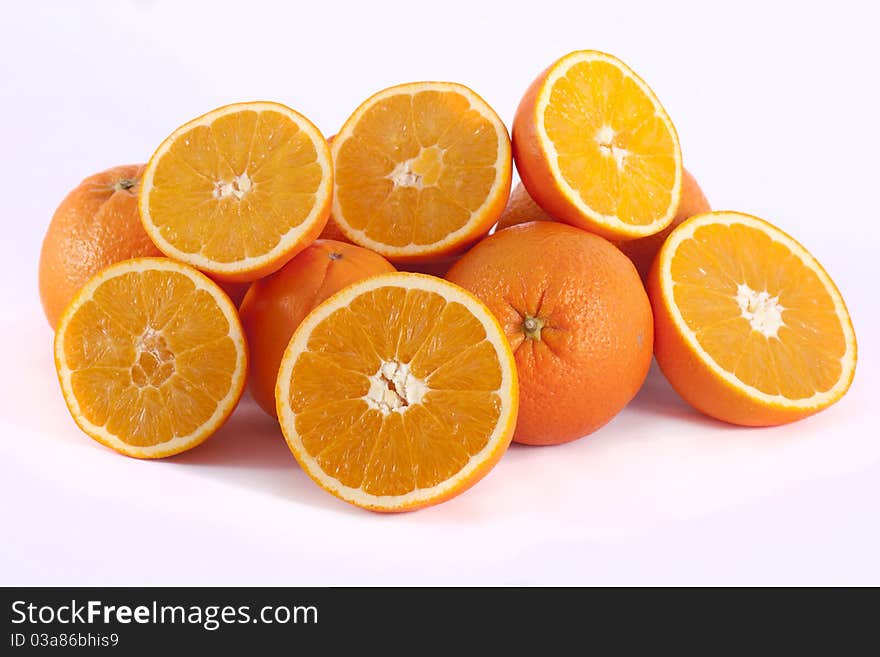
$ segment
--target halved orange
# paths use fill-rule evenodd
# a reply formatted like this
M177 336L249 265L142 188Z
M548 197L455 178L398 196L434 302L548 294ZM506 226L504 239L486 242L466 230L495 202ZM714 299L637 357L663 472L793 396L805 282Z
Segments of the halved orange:
M247 348L235 307L218 285L194 269L166 258L138 258L117 263L97 274L76 295L61 318L55 337L55 363L64 399L76 424L93 439L126 455L141 458L160 458L188 450L208 438L233 411L244 388L247 368Z
M736 212L713 212L690 218L672 232L656 258L647 283L655 317L655 357L673 387L696 408L713 417L736 424L754 426L775 425L799 419L830 406L844 395L853 380L857 356L856 337L842 296L824 269L805 248L778 228L759 218Z
M515 429L518 401L516 370L511 349L496 319L476 297L449 282L423 274L394 273L376 276L347 287L320 305L299 325L284 354L275 391L279 421L290 448L300 465L319 486L349 503L376 511L405 511L437 503L461 493L485 475L503 455Z
M573 52L561 58L539 75L526 92L517 109L513 127L513 151L518 172L530 196L550 215L613 240L635 239L658 233L671 222L676 213L681 195L682 169L680 146L675 128L657 97L644 81L622 61L608 54L588 50Z
M417 82L392 87L375 94L358 107L333 140L331 147L335 166L335 190L332 214L337 225L350 241L376 251L393 262L422 262L457 253L488 232L503 210L510 190L512 168L510 139L502 120L483 99L464 85L445 82Z
M328 144L316 127L306 117L283 105L271 102L249 102L224 106L184 124L163 141L150 160L144 173L139 208L146 231L162 253L226 281L252 281L275 271L319 236L329 216L333 175Z

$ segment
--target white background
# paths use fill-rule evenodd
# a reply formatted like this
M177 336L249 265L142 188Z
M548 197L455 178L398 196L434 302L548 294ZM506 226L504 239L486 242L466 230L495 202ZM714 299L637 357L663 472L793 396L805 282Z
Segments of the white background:
M880 169L877 14L869 2L785 3L739 1L719 10L714 3L531 0L527 2L272 3L216 2L22 2L6 4L0 24L0 218L3 228L0 401L0 584L634 584L880 583L880 440L878 403L878 176ZM305 113L329 136L364 97L390 84L421 79L457 80L474 88L510 122L520 95L539 71L570 49L604 49L625 59L653 86L678 127L685 158L715 208L744 210L766 218L798 237L825 265L846 297L859 338L860 364L848 397L821 415L787 427L759 430L732 428L699 416L677 398L656 370L634 402L600 433L563 447L511 449L494 471L471 491L439 507L400 516L379 516L350 507L316 488L297 467L274 424L247 399L221 433L188 454L157 463L123 458L89 440L70 420L60 394L52 362L51 335L38 302L37 263L41 237L56 205L83 177L113 165L146 160L160 140L179 124L222 103L258 99L279 100Z

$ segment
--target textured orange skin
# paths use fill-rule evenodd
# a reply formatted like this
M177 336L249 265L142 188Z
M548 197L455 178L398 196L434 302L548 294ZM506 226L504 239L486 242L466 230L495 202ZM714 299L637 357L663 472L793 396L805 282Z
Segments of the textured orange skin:
M504 210L508 200L512 183L513 166L512 155L499 162L502 193L490 204L483 208L483 215L480 222L474 224L468 232L460 238L458 242L442 248L427 249L419 254L387 256L395 265L414 265L429 264L452 259L462 254L487 234L493 227ZM342 232L343 237L339 240L357 243L357 239L344 232L344 228L331 219L327 224L334 223L334 228L330 229L331 234L336 231ZM426 271L415 267L407 270L417 273ZM361 103L361 107L372 102L373 96ZM327 140L331 144L335 135ZM430 273L430 267L425 273ZM471 90L474 95L479 95Z
M654 315L655 329L654 351L658 364L668 381L681 397L699 411L714 418L733 424L752 427L773 426L789 423L811 415L834 403L836 399L815 408L789 408L768 404L751 398L720 377L691 348L675 323L670 312L671 303L662 292L659 257L654 261L648 277L647 288ZM851 378L841 396L851 383Z
M44 311L50 325L55 329L63 312L78 290L93 276L111 264L130 258L162 255L152 242L141 225L137 204L137 185L144 168L143 163L114 167L85 179L65 197L53 215L43 241L39 267L39 290ZM120 187L121 180L134 185L126 189Z
M127 454L121 451L114 445L106 441L100 436L91 434L80 417L73 413L70 400L64 397L65 404L78 428L95 441L121 455L131 458L154 460L168 457L188 451L203 443L222 427L237 407L245 388L247 377L236 393L234 401L213 426L206 430L201 437L184 446L157 452L150 455L137 455ZM62 364L57 354L58 332L55 336L54 362L59 382L61 382L61 372ZM183 263L178 263L181 268L192 270L194 275L201 276L214 284L220 286L201 272ZM63 312L62 316L72 313L76 305L75 301L78 295L79 289ZM247 341L244 341L244 369L247 370L249 355ZM138 260L169 260L161 255L159 258L149 257L135 259Z
M563 443L585 436L607 423L633 398L646 377L652 356L653 324L649 301L632 263L609 242L584 230L555 222L532 222L504 229L482 241L452 267L446 277L477 295L497 317L514 350L519 380L520 410L514 441L527 444L547 445ZM540 341L527 338L523 330L523 317L528 314L545 320Z
M252 395L262 409L277 418L275 395L276 378L284 352L295 330L309 312L326 299L348 285L373 275L395 271L394 267L380 255L352 244L328 240L317 240L285 265L281 270L252 284L240 307L240 316L250 350L250 366L249 381ZM331 255L340 255L339 259L332 259Z
M627 241L612 241L616 246L633 261L643 281L646 281L654 258L665 240L675 227L679 225L689 217L711 211L710 204L692 174L683 168L681 199L677 213L670 225L655 235ZM557 221L554 217L546 213L531 197L522 183L516 185L511 193L508 204L497 225L498 230L529 221Z

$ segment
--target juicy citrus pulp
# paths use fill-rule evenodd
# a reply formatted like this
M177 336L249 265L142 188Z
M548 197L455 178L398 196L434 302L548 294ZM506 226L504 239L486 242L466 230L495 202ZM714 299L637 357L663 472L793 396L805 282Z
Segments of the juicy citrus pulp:
M516 374L511 350L496 320L481 302L460 288L437 278L417 274L399 273L376 276L350 286L318 306L299 326L283 357L275 393L279 420L291 450L303 468L323 488L350 503L376 510L395 511L430 505L457 494L482 477L502 455L510 441L515 424L518 400Z
M462 84L423 82L396 86L373 95L356 110L333 140L332 149L336 172L333 216L341 231L354 242L372 249L394 261L418 260L455 252L487 232L498 218L509 194L512 167L509 137L502 121L483 99Z
M523 98L514 123L514 153L519 172L531 196L550 214L572 224L589 229L611 239L632 239L657 233L670 223L676 212L681 192L682 165L678 136L671 121L654 93L627 65L610 55L594 51L578 51L561 58L538 78Z
M127 455L144 458L168 456L196 446L216 430L235 407L245 383L247 353L242 331L234 306L218 286L196 270L165 258L138 258L113 265L90 280L73 299L61 319L55 337L55 361L64 398L77 424L92 438Z
M254 280L279 268L291 257L314 240L324 227L329 213L332 190L332 166L328 145L320 133L305 117L279 103L253 102L223 106L180 127L162 143L149 162L143 177L140 210L145 229L163 253L226 280Z
M657 257L649 284L656 313L663 316L658 329L656 356L661 367L673 383L698 408L721 419L742 424L774 424L802 417L830 405L844 394L852 381L856 360L856 343L852 325L841 295L821 265L796 241L764 220L734 212L712 212L692 218L673 231ZM707 384L697 381L703 373L715 382Z

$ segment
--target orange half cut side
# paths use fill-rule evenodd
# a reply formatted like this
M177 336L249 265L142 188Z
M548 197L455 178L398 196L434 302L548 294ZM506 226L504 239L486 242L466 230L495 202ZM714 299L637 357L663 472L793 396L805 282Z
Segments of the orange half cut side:
M80 428L93 439L121 453L138 458L160 458L188 450L208 438L233 411L244 389L247 367L247 348L235 307L219 286L195 269L166 258L141 258L121 262L100 272L81 289L62 316L55 336L55 363L62 392L69 411Z
M660 366L674 387L697 408L724 421L747 425L771 425L796 420L828 407L844 395L853 380L857 357L856 337L843 298L826 271L805 248L778 228L761 219L737 212L713 212L690 218L672 232L656 258L648 283L656 320L655 354Z
M527 91L517 110L513 131L514 154L518 171L530 195L550 215L613 240L637 239L659 232L673 220L680 201L682 182L682 162L678 136L671 120L655 94L633 70L617 58L597 51L577 51L562 57L539 76Z
M330 209L333 175L329 146L317 128L301 114L281 104L269 102L246 102L218 108L181 126L164 141L150 159L143 176L139 208L146 232L164 254L211 274L215 279L227 281L251 281L273 272L316 239L326 224Z
M391 87L372 96L353 113L331 143L336 174L332 218L349 240L378 252L393 262L418 262L453 255L487 233L503 211L510 190L512 167L510 139L502 120L482 98L462 84L440 82L418 82Z
M404 511L438 503L463 491L485 475L501 457L512 438L518 405L516 370L511 349L497 321L480 301L457 286L434 277L409 273L383 274L352 285L318 306L299 326L283 356L276 387L277 413L289 446L301 466L318 485L351 504L378 511Z

